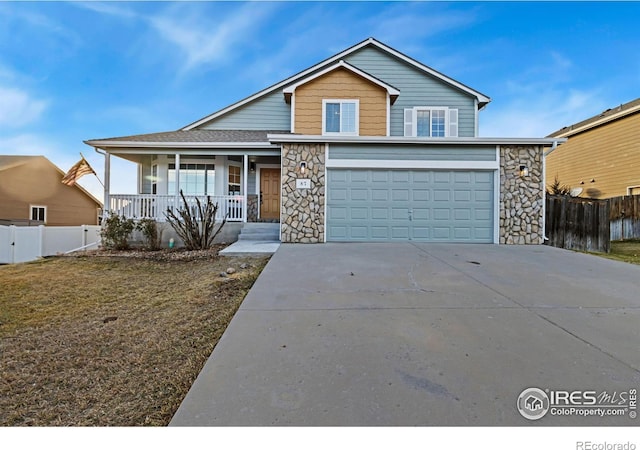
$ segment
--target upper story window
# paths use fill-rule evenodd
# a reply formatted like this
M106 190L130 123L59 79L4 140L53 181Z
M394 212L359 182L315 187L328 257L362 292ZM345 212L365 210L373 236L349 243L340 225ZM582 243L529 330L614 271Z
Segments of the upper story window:
M322 129L324 134L332 134L355 135L359 135L359 100L355 99L324 99L323 104Z
M458 137L458 110L444 107L415 107L404 109L404 135L418 137Z

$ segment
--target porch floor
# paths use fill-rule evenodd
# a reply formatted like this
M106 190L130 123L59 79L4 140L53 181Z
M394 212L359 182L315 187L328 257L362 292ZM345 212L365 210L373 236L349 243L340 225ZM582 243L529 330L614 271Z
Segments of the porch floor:
M275 253L279 247L281 243L280 241L250 240L239 240L219 252L220 255L225 256L244 256L253 254L254 255L270 255Z

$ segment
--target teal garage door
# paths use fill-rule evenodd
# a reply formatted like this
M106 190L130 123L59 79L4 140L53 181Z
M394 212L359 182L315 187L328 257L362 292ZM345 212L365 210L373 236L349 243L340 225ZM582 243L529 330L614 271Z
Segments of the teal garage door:
M420 241L493 243L493 204L494 194L493 171L471 170L397 170L375 169L329 169L327 188L327 241Z

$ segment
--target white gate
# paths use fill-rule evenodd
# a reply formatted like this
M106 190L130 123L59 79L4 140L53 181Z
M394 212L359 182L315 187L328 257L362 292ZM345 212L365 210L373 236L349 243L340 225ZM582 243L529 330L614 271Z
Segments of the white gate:
M100 226L47 227L42 225L34 227L0 226L0 264L15 263L31 261L44 256L49 256L81 249L96 249L101 241L100 234Z

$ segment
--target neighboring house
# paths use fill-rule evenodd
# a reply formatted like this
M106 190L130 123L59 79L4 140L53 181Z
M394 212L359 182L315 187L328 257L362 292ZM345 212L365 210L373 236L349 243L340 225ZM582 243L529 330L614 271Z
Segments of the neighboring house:
M421 63L371 37L303 71L176 131L84 141L105 156L105 201L110 210L133 217L154 217L162 221L165 208L175 206L180 188L192 202L195 196L212 195L231 222L280 221L281 242L372 241L419 241L541 244L543 240L543 200L542 151L562 140L538 138L478 138L478 112L491 101L489 97ZM109 195L110 156L120 157L139 164L138 192L127 195Z
M607 110L598 115L564 128L553 133L548 137L555 138L567 138L567 142L546 157L546 181L548 186L557 178L560 183L575 190L582 197L601 199L626 195L640 195L640 98Z
M0 224L67 226L78 225L97 225L99 213L103 204L79 185L69 186L60 183L65 173L43 156L6 156L0 155Z

